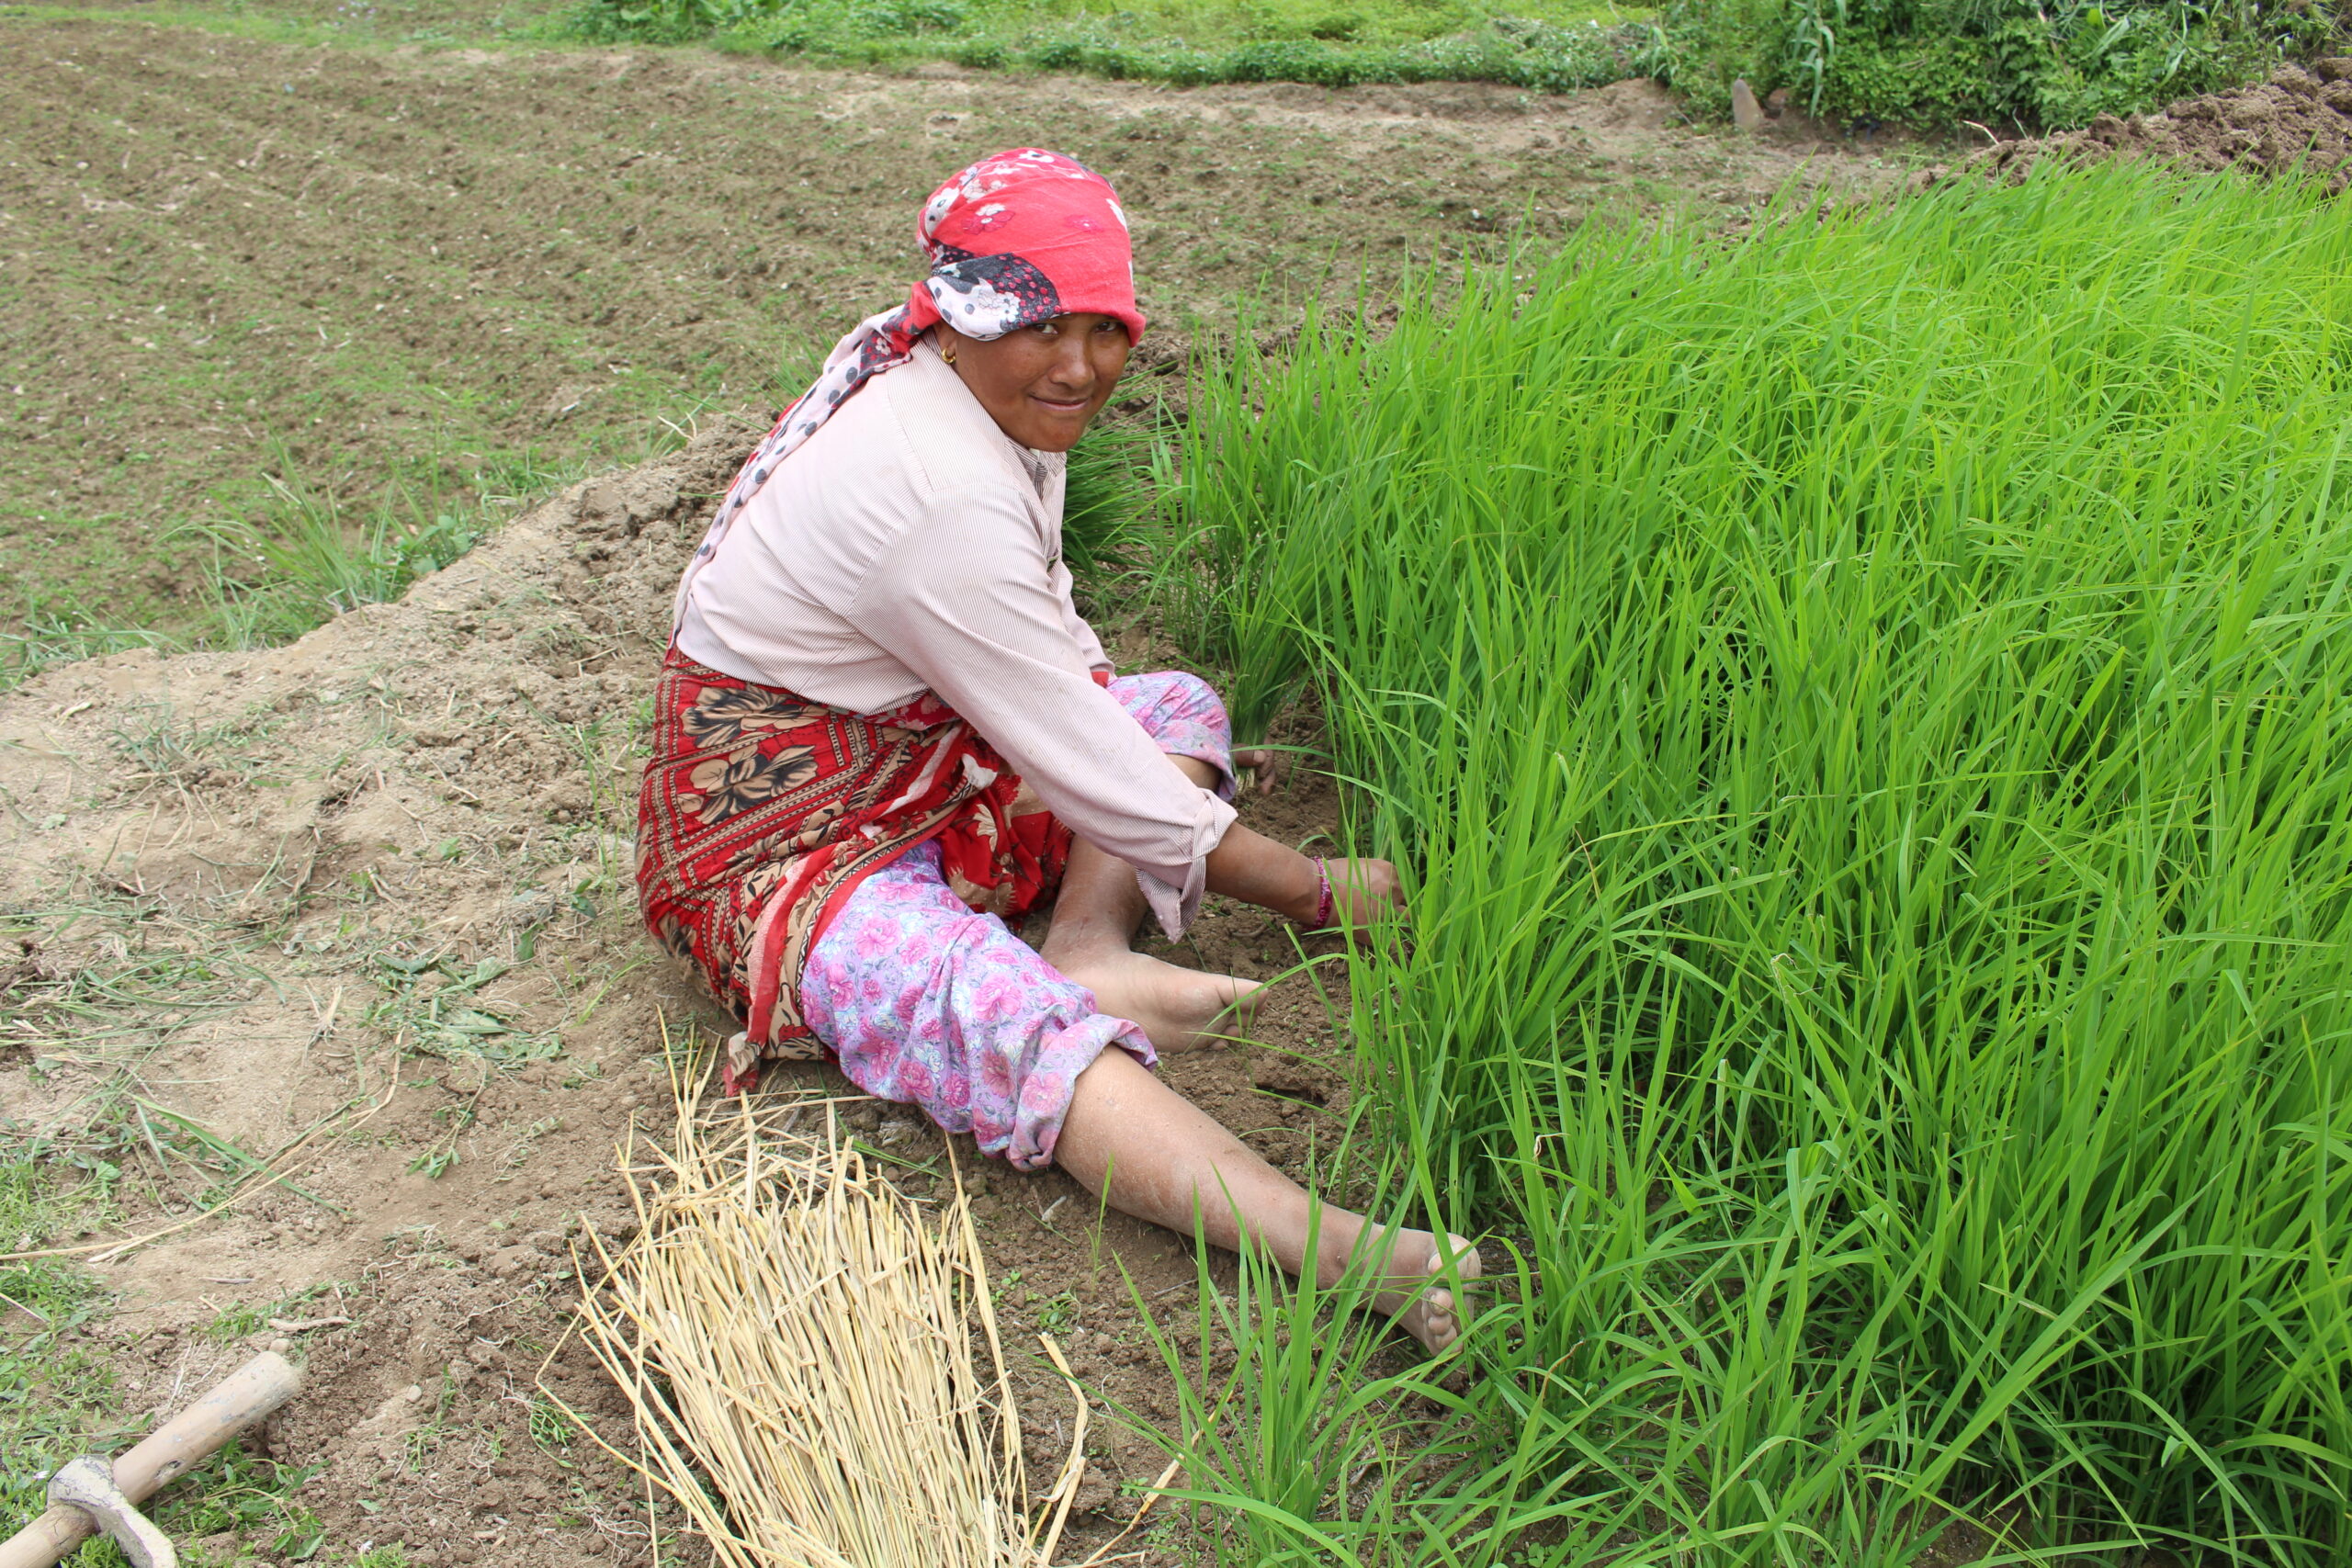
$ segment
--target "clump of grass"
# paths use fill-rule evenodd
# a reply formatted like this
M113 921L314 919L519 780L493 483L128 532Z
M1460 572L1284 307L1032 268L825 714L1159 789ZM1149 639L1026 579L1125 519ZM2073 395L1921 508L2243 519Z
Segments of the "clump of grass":
M267 501L245 515L190 523L181 531L209 552L204 577L220 646L243 649L288 642L345 610L395 600L416 577L440 569L470 549L484 531L484 519L473 512L435 507L430 498L399 495L351 519L331 492L275 474L263 475Z
M551 493L595 467L580 461L551 463L540 453L527 450L467 456L472 465L461 483L449 478L437 459L412 479L395 479L358 501L347 501L298 469L281 451L274 467L222 495L223 512L182 523L166 535L167 545L199 557L199 610L166 629L119 626L96 605L53 603L28 590L17 630L0 631L0 693L60 664L143 647L172 654L190 648L246 649L288 643L347 609L397 600L417 578L450 564L492 533L520 507ZM673 449L684 440L681 424L664 419L650 425L634 446L615 455L638 462Z
M31 1258L0 1263L0 1518L13 1521L32 1517L47 1505L43 1486L48 1468L92 1445L107 1422L113 1384L107 1360L81 1341L83 1329L106 1315L111 1295L90 1271L62 1258ZM83 1210L79 1201L43 1162L11 1152L0 1161L0 1253L36 1250L73 1226Z
M1319 1529L1380 1561L1569 1565L1668 1551L1716 1562L1908 1562L1962 1517L2018 1557L2148 1548L2312 1568L2343 1559L2352 1484L2352 1168L2345 1157L2352 1002L2352 229L2314 193L2113 168L1948 190L1866 215L1781 209L1731 245L1675 226L1609 231L1427 290L1386 330L1326 318L1280 363L1248 355L1203 367L1172 505L1209 589L1181 607L1196 652L1223 666L1245 731L1303 684L1317 692L1372 840L1408 867L1414 942L1354 958L1357 1043L1429 1220L1520 1238L1520 1304L1497 1307L1467 1393L1399 1374L1486 1437L1383 1512L1326 1500ZM1376 1514L1417 1546L1348 1533Z
M29 607L16 630L0 630L0 692L5 692L48 667L141 648L170 647L170 639L148 628L112 626L83 605Z

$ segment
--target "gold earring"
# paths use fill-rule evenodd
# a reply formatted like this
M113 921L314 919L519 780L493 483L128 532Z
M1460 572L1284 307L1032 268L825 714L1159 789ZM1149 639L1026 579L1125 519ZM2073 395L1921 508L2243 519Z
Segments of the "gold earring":
M941 356L945 363L952 367L956 363L956 354L953 344L942 348Z

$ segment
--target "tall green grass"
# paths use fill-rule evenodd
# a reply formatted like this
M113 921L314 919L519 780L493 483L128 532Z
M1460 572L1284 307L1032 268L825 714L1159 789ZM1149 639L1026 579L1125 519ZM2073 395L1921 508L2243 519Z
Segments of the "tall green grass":
M1433 1426L1384 1506L1326 1495L1321 1520L1225 1477L1250 1560L1433 1562L1898 1563L1963 1517L1990 1532L1992 1561L2135 1562L2154 1544L2207 1561L2324 1565L2352 1549L2352 222L2310 192L2109 169L1939 192L1865 215L1784 210L1731 243L1676 226L1604 231L1412 299L1385 333L1327 318L1288 356L1204 366L1173 498L1204 588L1179 615L1201 657L1224 669L1245 731L1301 689L1317 695L1370 840L1408 868L1412 939L1356 959L1354 1032L1408 1192L1428 1219L1486 1234L1514 1282L1477 1334L1467 1388L1405 1371L1373 1403L1279 1402L1253 1417L1313 1428L1414 1410ZM1244 1361L1310 1334L1309 1303L1265 1307Z

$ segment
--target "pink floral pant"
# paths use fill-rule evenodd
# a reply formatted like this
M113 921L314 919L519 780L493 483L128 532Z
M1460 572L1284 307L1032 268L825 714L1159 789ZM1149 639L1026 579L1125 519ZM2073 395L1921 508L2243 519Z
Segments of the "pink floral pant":
M881 1099L919 1105L944 1130L975 1134L981 1150L1027 1170L1047 1167L1078 1077L1106 1046L1118 1045L1149 1066L1157 1058L1149 1042L1135 1023L1097 1012L1093 993L1058 973L993 915L977 914L951 890L942 875L937 845L924 843L865 878L809 950L799 987L803 1016L815 1035L837 1054L842 1072L858 1088ZM1161 672L1113 679L1108 691L1169 754L1196 758L1220 771L1220 794L1232 793L1229 722L1215 690L1188 672Z

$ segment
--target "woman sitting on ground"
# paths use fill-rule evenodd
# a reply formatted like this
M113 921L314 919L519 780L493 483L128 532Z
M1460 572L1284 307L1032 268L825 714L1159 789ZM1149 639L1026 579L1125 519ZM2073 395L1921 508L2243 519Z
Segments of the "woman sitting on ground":
M1126 223L1109 183L1068 157L1028 148L985 158L940 186L919 215L917 236L934 265L904 306L859 325L747 462L684 576L640 798L639 892L648 926L743 1022L724 1066L729 1093L748 1086L763 1059L832 1055L861 1090L922 1109L1023 1170L1056 1163L1114 1208L1233 1249L1248 1243L1295 1274L1308 1265L1311 1199L1150 1071L1159 1052L1190 1050L1245 1022L1252 982L1180 968L1129 951L1147 912L1174 940L1207 888L1320 928L1401 914L1386 862L1311 860L1236 823L1234 768L1269 761L1231 751L1227 716L1204 682L1175 671L1120 677L1074 604L1060 540L1065 455L1108 399L1146 322L1136 309ZM1328 1284L1358 1256L1386 1276L1377 1304L1434 1350L1459 1333L1453 1295L1432 1279L1476 1274L1475 1252L1322 1204L1314 1267ZM1005 924L1051 898L1055 911L1042 952L1023 944Z

